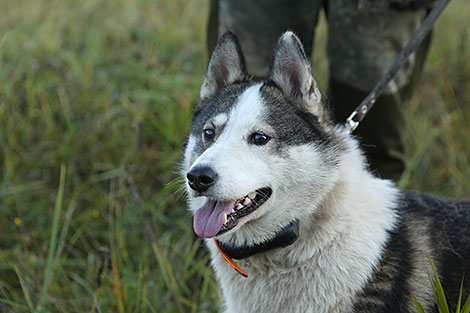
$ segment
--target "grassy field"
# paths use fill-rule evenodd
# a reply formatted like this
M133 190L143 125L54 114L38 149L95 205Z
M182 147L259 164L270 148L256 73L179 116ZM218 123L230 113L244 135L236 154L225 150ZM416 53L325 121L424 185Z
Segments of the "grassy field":
M178 162L194 105L198 102L198 96L206 65L205 28L208 2L175 0L83 0L1 0L0 8L0 312L217 312L221 305L221 296L204 252L198 252L199 241L194 242L190 214L186 211L183 194L178 193ZM470 197L470 5L467 0L454 0L436 25L433 47L419 91L407 108L406 172L399 184L403 187L433 193L450 198ZM325 24L320 29L314 63L324 88L326 62L321 46L324 40Z

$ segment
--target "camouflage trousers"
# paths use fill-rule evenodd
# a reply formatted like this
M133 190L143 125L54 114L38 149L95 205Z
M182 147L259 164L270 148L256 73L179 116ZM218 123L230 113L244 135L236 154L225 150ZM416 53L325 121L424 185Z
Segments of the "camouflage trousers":
M312 55L315 28L320 10L325 9L328 23L328 43L327 50L329 65L329 74L328 97L338 122L344 122L346 118L375 85L420 25L427 12L427 8L413 9L406 4L412 0L272 0L211 0L211 7L208 29L208 48L210 53L215 46L218 36L227 30L233 30L239 39L245 55L249 72L258 77L267 77L273 49L280 35L287 29L294 31L302 39L308 56ZM398 180L404 168L402 138L404 123L401 109L412 94L420 75L430 42L430 34L417 51L409 59L405 65L388 85L383 95L378 100L373 109L356 131L367 154L371 168L378 176Z

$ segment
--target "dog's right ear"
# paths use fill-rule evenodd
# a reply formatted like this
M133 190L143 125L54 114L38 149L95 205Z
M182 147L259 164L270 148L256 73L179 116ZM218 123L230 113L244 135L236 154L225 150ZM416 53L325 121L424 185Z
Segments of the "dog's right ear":
M200 93L201 100L203 100L211 97L220 89L236 81L244 80L248 77L244 57L241 48L235 35L231 31L227 31L220 37L218 42L210 59L206 76L201 88Z

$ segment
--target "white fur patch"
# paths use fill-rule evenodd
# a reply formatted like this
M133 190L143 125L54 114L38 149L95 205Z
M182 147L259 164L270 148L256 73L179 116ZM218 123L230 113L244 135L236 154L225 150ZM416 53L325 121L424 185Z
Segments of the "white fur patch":
M222 126L226 123L228 118L227 114L223 113L219 114L210 120L210 124L211 122L214 126L218 127Z

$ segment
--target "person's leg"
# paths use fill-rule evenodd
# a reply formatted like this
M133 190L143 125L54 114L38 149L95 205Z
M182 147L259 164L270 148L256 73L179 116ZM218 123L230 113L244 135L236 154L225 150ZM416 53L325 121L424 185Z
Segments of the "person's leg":
M330 63L330 74L328 94L334 108L337 122L343 123L357 106L370 92L420 25L426 13L425 9L397 11L392 9L362 10L357 9L357 0L330 0L328 11L329 35L328 52ZM410 97L418 82L430 43L430 36L428 36L418 50L409 60L387 87L383 95L379 97L373 108L354 133L360 137L362 146L366 153L372 170L379 176L397 181L404 170L402 137L405 125L401 110Z
M218 37L228 30L232 30L238 38L242 47L246 60L249 73L261 78L267 77L274 47L282 33L287 30L293 30L301 39L309 56L312 50L314 31L318 15L318 10L321 4L320 0L235 0L211 0L208 28L208 51L210 55L216 44Z
M210 0L209 13L207 24L207 41L206 39L207 46L207 50L210 57L217 43L218 38L220 37L218 33L219 15L219 0Z

